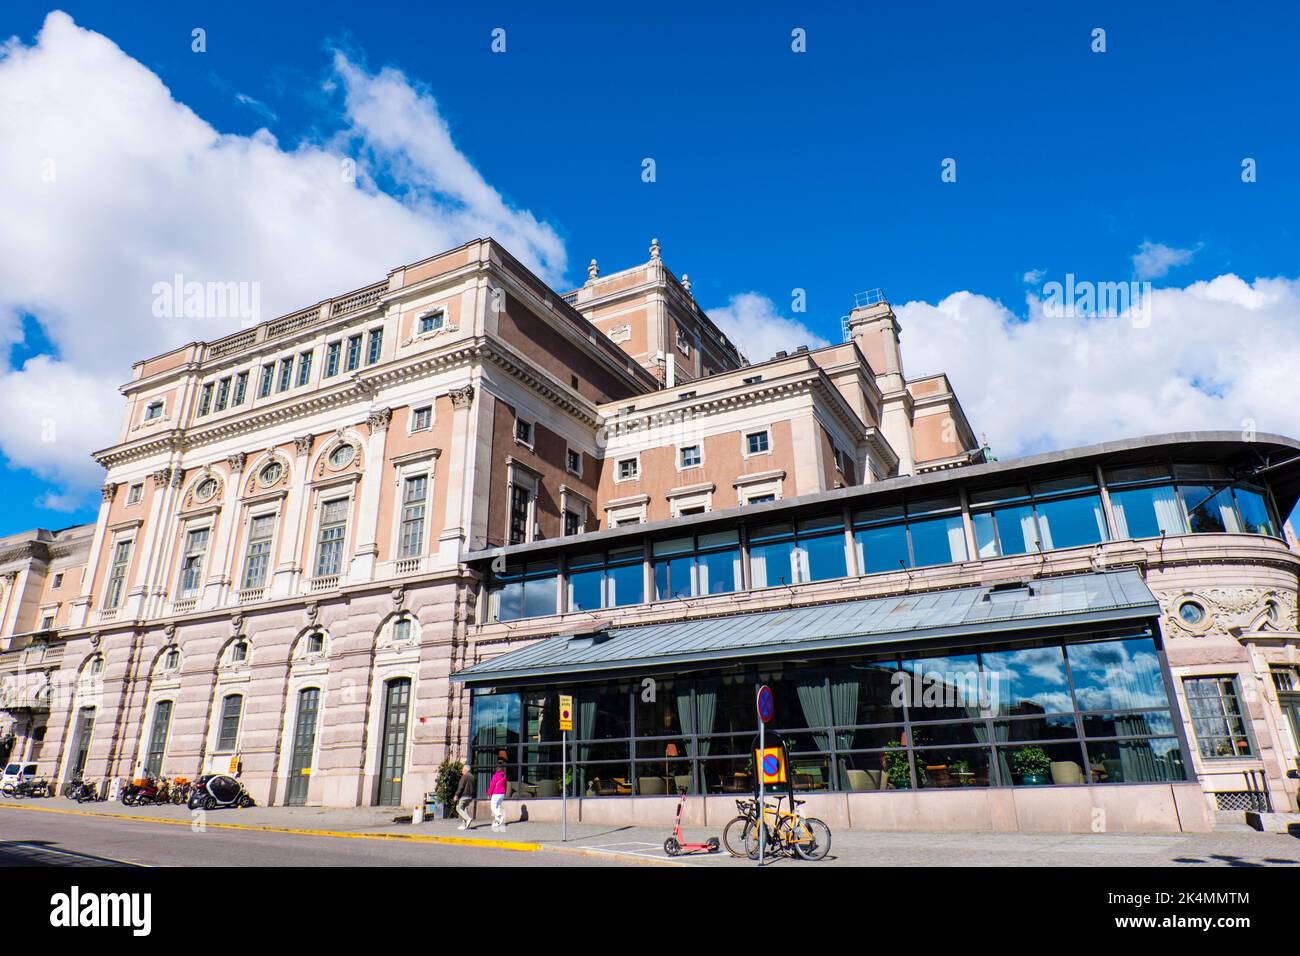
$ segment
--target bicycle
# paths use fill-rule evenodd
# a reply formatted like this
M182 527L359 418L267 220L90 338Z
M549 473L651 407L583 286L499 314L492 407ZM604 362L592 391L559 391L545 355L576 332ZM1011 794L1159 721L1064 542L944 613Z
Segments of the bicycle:
M738 815L730 820L724 828L722 838L723 845L731 856L738 858L746 855L744 839L748 828L752 826L756 818L757 799L736 799Z
M818 818L806 817L797 809L806 801L792 799L794 809L787 811L780 810L782 797L778 796L773 806L765 804L762 823L766 850L776 853L795 856L814 861L823 859L830 850L832 836L830 828ZM745 828L744 836L746 856L754 861L759 859L759 828L756 822ZM775 822L769 824L769 817Z

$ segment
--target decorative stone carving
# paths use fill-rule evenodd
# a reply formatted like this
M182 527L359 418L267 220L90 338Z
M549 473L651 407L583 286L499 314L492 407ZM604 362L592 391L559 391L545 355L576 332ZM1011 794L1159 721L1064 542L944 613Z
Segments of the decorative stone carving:
M657 262L661 260L660 244L657 238L652 238L651 244L649 249L650 261Z
M683 273L681 283L683 289L690 295L691 290L691 281L688 274Z
M169 643L173 641L176 628L175 622L169 622L164 625L164 632L168 639Z
M373 398L377 392L377 384L368 379L356 378L354 383L363 396L368 399Z
M385 407L376 409L370 411L367 418L367 423L372 432L388 428L392 418L392 409L389 407Z
M150 477L154 484L155 489L161 489L167 486L171 479L173 470L169 467L165 467L152 472Z
M236 635L240 634L244 621L243 613L239 611L235 611L231 616L231 622L232 634Z
M1266 629L1295 630L1297 618L1297 595L1293 592L1269 588L1247 587L1212 587L1203 589L1157 593L1166 620L1172 627L1172 636L1179 637L1214 635L1235 637L1241 633ZM1186 600L1196 601L1206 609L1206 619L1196 624L1187 623L1179 613L1179 606ZM1270 605L1276 608L1275 619L1269 619Z
M228 466L232 472L242 472L247 459L247 454L243 452L237 452L228 456L227 461Z
M593 258L588 267L588 283L593 283L599 277L599 270L597 260Z
M475 388L471 385L466 385L462 387L451 389L448 393L454 409L466 409L471 407Z
M101 489L102 500L105 502L112 502L115 496L116 491L118 487L118 483L106 482Z
M180 488L184 482L184 471L180 468L175 468L171 470L170 481L170 486L173 488Z
M319 607L318 603L314 601L309 601L304 606L304 610L307 626L316 626L319 614Z
M399 586L392 589L390 594L395 610L401 610L404 604L406 593L404 588Z
M300 456L304 456L310 453L313 442L313 435L302 435L294 438L296 453Z

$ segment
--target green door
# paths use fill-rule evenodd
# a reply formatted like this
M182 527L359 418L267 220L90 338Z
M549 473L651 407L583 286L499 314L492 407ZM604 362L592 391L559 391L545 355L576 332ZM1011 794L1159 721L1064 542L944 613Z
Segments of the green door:
M144 767L145 774L157 777L161 775L173 703L166 699L156 704L151 732Z
M286 803L291 806L305 805L309 786L316 733L319 696L319 688L307 688L299 692Z
M385 704L379 777L378 804L382 806L400 806L406 747L410 690L410 679L400 678L387 683L385 689Z

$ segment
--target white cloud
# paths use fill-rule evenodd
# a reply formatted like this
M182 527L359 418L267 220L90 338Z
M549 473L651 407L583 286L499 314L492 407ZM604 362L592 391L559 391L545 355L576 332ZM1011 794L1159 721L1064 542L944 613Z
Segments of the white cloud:
M482 235L493 235L550 281L563 276L564 246L550 227L506 203L457 149L432 97L392 69L369 73L339 53L332 62L343 111L332 120L343 130L330 146L305 143L286 148L264 129L251 136L224 135L173 98L158 76L99 34L79 28L65 13L50 13L33 44L14 38L0 46L0 180L5 183L4 215L0 217L0 451L12 462L82 494L103 476L87 454L115 440L121 408L114 389L129 377L132 362L195 339L214 339L238 326L237 320L154 319L151 287L181 272L187 280L258 283L264 319L384 276L389 268ZM56 352L11 368L3 346L19 337L18 315L33 313ZM353 146L359 165L355 182L345 175L343 146ZM39 423L55 421L57 440L42 441ZM379 190L379 177L395 195Z
M1025 272L1022 277L1022 281L1028 285L1035 286L1039 284L1047 272L1041 269L1034 269Z
M758 293L748 292L733 296L726 306L707 310L707 314L750 361L756 363L768 360L778 351L783 350L789 352L802 345L814 348L825 346L828 342L799 321L781 316L772 300Z
M1144 241L1137 252L1131 257L1137 278L1145 280L1165 277L1172 268L1188 264L1200 247L1189 249L1180 249L1163 244Z
M999 302L964 290L936 303L910 302L896 309L903 330L904 358L909 376L947 370L976 432L987 432L995 452L1003 457L1141 435L1193 429L1250 429L1300 436L1300 339L1294 334L1300 315L1300 279L1259 278L1249 283L1234 275L1223 275L1211 281L1153 291L1149 327L1126 318L1047 317L1036 297L1029 297L1025 316L1014 314Z

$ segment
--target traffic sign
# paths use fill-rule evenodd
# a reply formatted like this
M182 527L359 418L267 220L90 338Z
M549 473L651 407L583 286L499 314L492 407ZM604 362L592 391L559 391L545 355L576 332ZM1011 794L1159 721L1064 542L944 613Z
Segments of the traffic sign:
M571 695L559 695L559 729L563 732L572 732L573 728L573 699Z
M761 783L765 785L786 783L786 769L784 747L777 746L757 750L755 754L756 762L760 769Z
M768 685L764 685L759 688L757 699L757 708L760 719L764 724L769 723L774 714L774 700L772 692Z

